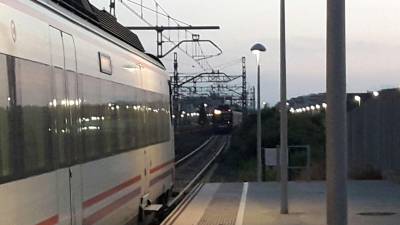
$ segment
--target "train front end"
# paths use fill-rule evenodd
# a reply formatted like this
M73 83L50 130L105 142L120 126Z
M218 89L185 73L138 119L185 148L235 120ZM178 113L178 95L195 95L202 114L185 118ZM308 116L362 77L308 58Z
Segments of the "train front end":
M233 126L233 114L232 109L228 106L221 106L214 109L212 119L214 132L220 133L229 132L232 130Z

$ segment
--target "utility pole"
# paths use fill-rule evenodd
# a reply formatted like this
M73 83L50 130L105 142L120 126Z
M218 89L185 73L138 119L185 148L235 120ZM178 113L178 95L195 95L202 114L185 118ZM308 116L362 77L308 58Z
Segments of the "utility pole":
M177 128L178 122L179 119L180 121L179 104L179 84L178 67L178 63L177 54L178 53L174 52L174 66L173 83L174 81L173 90L173 105L174 111L173 109L174 121L174 127Z
M256 102L255 97L255 88L253 85L250 89L250 100L252 108L252 111L255 112L256 110L256 105L255 100Z
M110 6L109 4L110 10L110 14L115 17L116 16L115 9L116 7L115 0L110 0Z
M326 135L327 173L327 225L347 225L347 160L347 143L346 98L346 67L345 22L345 0L327 0L327 69L326 73L327 89Z
M287 123L287 108L286 101L287 103L286 88L286 46L285 23L285 0L281 0L280 26L280 95L281 99L280 104L280 154L281 176L281 214L288 214L288 162Z
M246 118L247 114L248 103L247 102L247 83L246 78L247 74L246 73L246 58L244 57L242 57L242 119Z

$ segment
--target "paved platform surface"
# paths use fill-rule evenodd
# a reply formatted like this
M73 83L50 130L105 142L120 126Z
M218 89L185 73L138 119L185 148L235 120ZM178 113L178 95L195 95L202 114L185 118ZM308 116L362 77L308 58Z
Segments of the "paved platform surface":
M197 189L182 202L168 218L164 220L163 225L304 225L326 225L325 206L325 182L289 182L289 215L280 215L279 183L271 182L268 183L211 183L205 184ZM400 185L385 181L349 181L348 185L349 203L349 225L400 225ZM360 213L394 213L394 215L360 215Z

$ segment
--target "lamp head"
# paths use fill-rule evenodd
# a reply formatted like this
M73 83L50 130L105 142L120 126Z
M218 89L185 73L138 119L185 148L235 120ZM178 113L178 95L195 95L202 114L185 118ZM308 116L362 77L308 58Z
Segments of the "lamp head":
M257 55L261 53L259 52L265 52L266 50L265 46L259 43L257 43L251 47L251 49L252 53Z

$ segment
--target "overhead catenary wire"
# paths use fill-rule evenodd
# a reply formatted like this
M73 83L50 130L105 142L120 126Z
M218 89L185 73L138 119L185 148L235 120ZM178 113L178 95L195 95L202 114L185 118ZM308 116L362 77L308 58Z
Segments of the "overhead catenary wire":
M145 23L149 26L153 26L149 21L144 18L141 18L140 14L126 3L125 2L120 0L121 4L124 6L135 15L139 18ZM204 71L211 70L213 69L211 68L205 68L202 64L202 63L198 61L189 54L183 49L179 46L177 48L184 53L189 57L193 59ZM162 33L163 39L164 37L167 41L168 42L176 45L177 43L174 41L170 39L171 38L167 36L163 34ZM141 5L131 0L127 0L127 2L134 3L132 4ZM156 10L151 9L151 11L156 12ZM148 7L142 6L146 9L148 9ZM164 14L162 15L166 15L168 18L168 15ZM172 18L174 17L169 17ZM158 13L160 13L159 11Z
M192 26L188 23L174 17L170 14L155 0L153 0L156 8L154 9L148 6L143 5L143 0L140 1L140 3L133 0L126 0L128 2L141 7L141 11L144 9L156 14L156 25L157 27L159 24L158 14L159 15L167 19L168 26L170 26L172 21L178 26ZM202 62L199 60L206 60L209 58L216 56L217 55L205 55L204 50L202 50L200 43L192 43L192 56L188 52L188 43L186 42L184 47L186 55L195 60L198 65L205 71L207 67L211 72L213 69L212 65L207 61ZM185 40L189 40L187 34L194 35L196 34L192 32L185 29ZM170 31L168 31L168 35L167 42L173 44L177 43L171 39ZM198 58L194 57L198 52L200 49L203 57ZM178 44L180 41L180 31L177 32L178 40ZM131 11L135 9L130 8ZM145 18L139 17L143 20ZM164 34L163 37L167 37Z
M233 66L237 65L242 63L242 58L237 58L239 59L234 59L218 65L214 66L216 68L219 70L220 70Z

